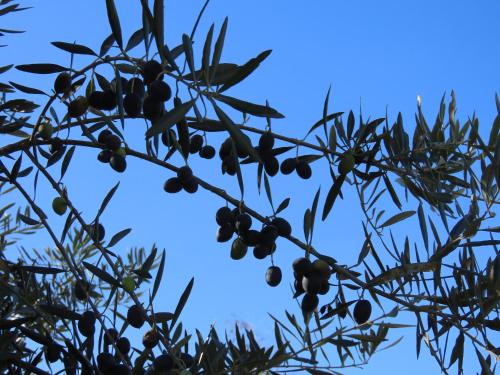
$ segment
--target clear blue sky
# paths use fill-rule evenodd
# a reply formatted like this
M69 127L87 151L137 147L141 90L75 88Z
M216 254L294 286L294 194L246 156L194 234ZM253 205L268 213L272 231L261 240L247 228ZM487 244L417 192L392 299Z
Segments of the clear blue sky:
M256 0L250 1L212 0L200 25L195 45L200 46L211 23L215 21L217 31L225 16L229 16L229 26L222 61L242 63L268 48L274 52L252 77L230 91L231 95L261 103L267 100L287 117L274 123L274 130L301 138L310 126L321 117L324 97L330 84L332 88L331 108L336 111L359 111L360 102L365 117L383 117L387 107L391 120L401 111L408 125L412 127L417 95L421 95L425 114L433 122L442 95L454 89L457 95L458 115L463 122L476 110L483 132L488 130L495 114L494 94L499 88L498 64L500 60L498 18L500 3L492 0L477 2L459 0L406 2L387 1L314 1ZM121 176L95 160L95 153L81 150L66 179L69 191L88 219L93 216L104 194L120 179L120 189L102 219L109 234L130 226L134 230L120 245L124 253L126 247L144 245L147 249L154 243L167 250L166 274L157 301L156 310L173 310L181 291L194 274L196 280L193 292L182 319L191 328L198 327L205 332L214 321L219 329L229 329L235 320L249 322L262 342L273 343L274 337L267 311L283 318L285 308L301 315L290 294L291 261L302 254L287 242L280 240L276 260L285 273L280 287L270 288L264 283L264 274L271 261L256 261L251 255L238 263L229 259L229 244L216 243L214 213L224 202L203 190L194 195L164 195L162 181L171 176L167 172L130 159L128 172ZM10 63L54 62L67 65L69 55L49 45L51 41L78 42L98 50L101 42L110 33L103 0L25 2L35 8L6 18L5 27L24 28L27 33L4 39L10 46L0 50L3 65ZM317 229L315 245L344 264L356 259L363 241L360 212L353 194L347 194L345 200L337 203L331 217ZM405 338L397 347L376 355L364 370L368 374L392 373L402 365L407 374L438 373L438 368L424 347L418 361L415 357L415 332L411 329L392 332L392 341L405 333ZM322 175L318 165L311 180L306 185L294 177L277 176L271 180L276 203L289 196L292 202L286 213L298 237L302 238L302 214L310 206L317 187L322 184L323 197L330 185L328 173ZM170 46L179 45L181 34L190 31L202 1L166 1L166 40ZM220 163L192 158L191 164L196 174L238 196L235 178L219 176ZM126 38L140 26L139 1L116 1ZM270 211L265 196L257 197L253 169L249 169L246 203L269 215ZM18 83L50 89L53 79L11 71L6 77ZM141 145L145 124L137 121L127 123L127 134L132 144ZM43 188L37 198L48 207L55 193ZM477 359L471 354L466 360L466 374L473 371ZM75 66L87 64L86 58L76 57ZM259 128L266 122L255 118L251 123ZM405 316L402 322L414 323L412 316ZM407 226L408 234L412 235L412 226ZM64 222L51 218L59 226ZM220 139L209 136L216 144ZM349 369L348 374L361 372Z

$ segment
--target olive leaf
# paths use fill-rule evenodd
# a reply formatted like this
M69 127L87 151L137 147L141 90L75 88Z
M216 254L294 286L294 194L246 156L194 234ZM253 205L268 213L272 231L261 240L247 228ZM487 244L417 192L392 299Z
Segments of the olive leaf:
M62 66L56 64L46 63L39 63L37 64L31 64L17 65L15 69L25 72L39 74L49 74L63 72L69 70Z
M86 46L74 43L58 42L51 42L51 44L58 48L70 53L74 54L91 55L96 56L96 54L93 50Z
M117 11L115 5L114 0L106 0L106 6L108 19L112 32L114 39L122 50L123 44L120 22Z

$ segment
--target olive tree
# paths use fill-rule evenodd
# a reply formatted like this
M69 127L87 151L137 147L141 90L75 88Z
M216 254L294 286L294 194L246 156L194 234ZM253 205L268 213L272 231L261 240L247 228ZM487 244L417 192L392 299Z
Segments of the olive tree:
M53 74L53 87L31 87L10 81L0 82L0 130L2 137L0 168L1 194L8 197L13 190L24 199L1 207L0 290L0 368L8 373L129 374L158 373L191 374L307 372L313 374L335 374L343 368L367 364L372 355L397 343L384 344L389 331L406 326L397 319L402 310L413 315L418 355L423 343L443 372L463 372L464 350L471 351L482 374L493 374L500 351L492 338L499 329L500 263L497 234L500 228L494 221L500 180L500 101L496 97L497 117L485 138L475 115L462 122L456 116L456 98L443 99L433 124L426 120L419 101L413 125L405 125L401 114L393 124L388 118L366 119L351 112L330 112L328 92L320 118L298 139L273 131L272 122L285 117L267 103L258 105L229 95L230 88L247 79L271 53L267 50L241 64L221 60L229 20L201 34L197 26L209 1L204 5L190 33L178 37L178 46L165 45L163 1L142 1L142 27L125 40L114 0L105 1L111 31L98 50L81 44L56 41L52 45L72 55L88 55L93 61L86 66L65 66L51 62L28 62L14 67L4 60L0 72L6 78L11 67L28 74ZM202 188L228 202L214 214L218 228L216 240L229 248L232 259L243 259L250 248L257 259L272 259L265 278L271 288L281 283L283 273L293 273L295 280L290 297L298 300L298 311L285 311L282 319L273 316L275 345L263 346L250 330L235 329L235 338L223 336L212 326L207 336L184 330L180 318L194 284L194 277L180 294L175 311L158 311L155 302L164 271L165 250L134 248L125 256L118 255L112 248L130 232L130 228L111 235L100 218L120 185L111 188L93 217L82 214L65 179L77 148L93 149L97 163L107 163L115 173L127 173L127 161L134 158L172 173L166 181L151 181L168 194L195 193ZM362 214L362 244L356 264L345 264L314 245L314 228L336 213L335 204L349 188L357 195ZM289 198L276 205L272 197L273 177L279 173L306 184L313 173L331 177L331 185L326 192L312 186L311 207L304 212L302 228L292 228L286 215ZM199 177L188 161L198 157L210 160L242 193L237 197ZM36 236L45 230L54 246L30 252L21 247L13 259L4 253L25 235ZM257 169L257 188L265 192L272 210L271 215L252 208L252 196L245 195L246 175ZM297 259L283 270L272 262L278 239L292 243L297 251ZM127 141L126 130L130 121L143 121L146 125L143 147L132 148ZM48 211L35 195L40 180L47 182L57 195ZM397 244L390 227L404 220L413 221L417 230L405 235L404 245ZM24 9L8 0L1 0L0 16ZM221 144L208 144L206 133L226 134ZM58 232L51 223L55 214L65 218L64 228ZM141 328L142 342L134 342L130 333ZM244 116L241 123L233 119L238 112Z

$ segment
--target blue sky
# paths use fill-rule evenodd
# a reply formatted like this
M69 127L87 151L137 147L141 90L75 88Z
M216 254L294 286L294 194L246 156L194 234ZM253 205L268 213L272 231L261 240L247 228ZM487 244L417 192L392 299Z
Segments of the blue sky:
M230 95L260 103L267 100L287 118L273 122L273 130L290 136L302 137L313 123L321 117L324 98L330 84L332 89L330 109L337 111L362 110L365 117L383 117L386 110L393 121L400 110L408 126L412 128L417 94L422 97L424 111L433 122L442 95L455 89L458 105L458 116L463 122L476 111L483 131L488 131L495 114L494 96L499 87L498 66L499 59L497 17L500 12L500 3L493 1L428 1L412 2L378 1L315 1L255 0L250 2L212 0L200 25L194 46L200 47L210 24L215 21L217 31L226 15L230 19L222 61L242 63L266 49L274 52L251 77L230 91ZM205 332L213 322L221 329L229 329L235 320L248 322L263 341L269 343L274 341L268 311L282 318L284 308L301 314L290 294L291 262L302 253L281 239L275 261L284 270L284 280L278 288L268 288L263 279L270 260L258 261L249 256L238 263L229 258L229 245L215 242L215 211L225 202L203 190L194 195L165 195L161 185L171 174L129 158L129 170L122 176L96 161L94 152L79 150L75 161L66 178L69 192L88 218L92 217L105 194L119 179L123 182L103 219L109 234L130 226L134 231L119 245L123 247L144 245L147 249L154 243L167 250L166 274L157 301L157 310L173 310L182 290L191 277L195 276L195 287L182 319L191 328L198 327ZM27 33L4 39L10 46L1 50L4 63L55 62L65 66L69 63L67 54L49 45L51 41L78 42L98 50L101 42L110 32L103 1L59 1L25 2L35 8L6 18L4 27L23 28ZM337 202L331 217L318 227L314 244L343 263L356 261L362 241L361 214L353 194L347 193L344 201ZM322 185L323 199L330 184L328 174L317 164L312 178L306 185L294 177L277 176L271 180L275 203L291 196L291 204L285 215L291 221L296 235L302 239L302 214L311 204L316 189ZM397 347L376 355L364 371L375 374L405 365L405 373L437 372L438 368L423 347L420 360L416 361L414 329L391 333L392 341L405 333L405 338ZM170 46L179 45L182 33L189 33L202 1L166 1L166 40ZM196 174L238 196L236 179L220 175L218 162L192 158L191 165ZM116 1L126 38L140 26L139 2ZM265 196L257 196L254 169L249 167L245 202L266 214L271 212ZM47 89L52 87L52 77L40 77L13 71L6 77L15 82ZM127 124L126 133L132 144L142 145L144 123L131 121ZM55 193L41 188L38 199L48 207ZM88 62L85 58L75 57L75 66L82 66ZM469 374L476 364L473 358L465 363ZM251 124L263 128L266 121L252 119ZM401 322L413 324L413 317L402 315ZM414 226L402 226L411 237ZM56 225L63 226L63 220L51 218ZM220 137L208 136L217 145ZM417 208L411 201L407 209Z

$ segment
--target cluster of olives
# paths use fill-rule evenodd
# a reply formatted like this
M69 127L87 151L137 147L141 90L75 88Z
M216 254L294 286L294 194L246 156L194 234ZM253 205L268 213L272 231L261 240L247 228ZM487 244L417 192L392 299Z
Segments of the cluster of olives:
M116 171L121 173L125 171L127 166L125 155L126 156L125 149L121 147L121 142L120 138L107 129L100 131L98 138L98 142L105 147L98 155L97 159L103 163L109 163L112 168Z
M81 116L85 114L89 106L89 103L86 97L82 96L78 96L68 104L68 117L72 118L76 118ZM61 72L56 78L54 82L54 90L57 94L61 94L65 96L69 95L73 89L71 79L71 75L66 72ZM116 99L116 95L112 95ZM43 137L48 139L50 137Z
M249 247L253 247L253 256L258 259L263 259L272 254L276 249L276 241L279 236L287 237L291 235L291 226L285 219L277 217L272 220L263 226L260 231L251 228L252 224L252 219L249 214L242 212L237 208L232 210L226 206L222 206L216 213L216 221L219 226L216 237L217 242L227 242L237 233L237 238L232 241L230 257L236 261L246 256ZM280 268L276 266L270 266L266 273L266 282L271 286L277 286L281 282L282 276Z
M275 141L274 134L268 132L261 135L259 139L259 144L256 149L263 162L264 169L269 176L274 176L278 173L279 169L279 164L278 160L274 154L272 153Z
M294 286L296 291L295 295L297 296L305 293L301 305L302 311L305 313L311 313L317 308L319 301L318 295L324 295L328 293L330 287L329 280L332 272L328 264L322 260L318 259L313 262L305 257L296 259L293 263L293 268L295 280Z
M249 156L248 152L236 142L235 146L236 150L236 156L233 150L233 142L229 136L221 145L218 153L220 158L222 162L221 168L224 175L226 173L232 176L236 174L237 170L238 158L245 158ZM248 143L251 144L251 140L248 136L244 135L247 139Z
M194 134L190 139L190 145L189 154L198 154L201 158L208 159L212 159L215 155L215 147L208 145L204 145L204 141L203 136L198 134Z
M163 81L163 68L161 64L153 59L143 64L141 72L143 77L143 83L148 87L148 92L142 103L142 109L145 118L154 121L158 120L162 115L164 111L164 102L168 101L172 96L172 92L170 87L167 83ZM127 103L130 102L137 106L138 101L140 104L141 96L139 90L135 91L131 84L130 86L127 95L135 99L126 99ZM142 88L142 95L144 95L144 85ZM124 101L124 108L125 106L125 99Z
M175 193L179 192L183 189L187 192L193 194L198 190L198 183L196 179L193 175L191 168L184 166L179 168L177 172L177 176L170 178L165 182L164 186L164 190L169 193Z
M153 361L153 369L159 373L176 368L178 368L179 362L186 368L191 368L194 364L194 360L192 356L187 353L181 352L177 359L169 353L163 353L155 358ZM127 321L130 326L138 329L142 327L146 321L146 315L144 309L138 305L132 305L127 312ZM147 349L152 349L157 346L160 340L160 336L157 330L154 328L145 333L142 339L143 346Z
M312 170L308 162L304 160L297 158L288 158L283 160L280 167L282 174L287 175L291 174L292 172L296 171L297 175L303 179L309 179L312 175Z

